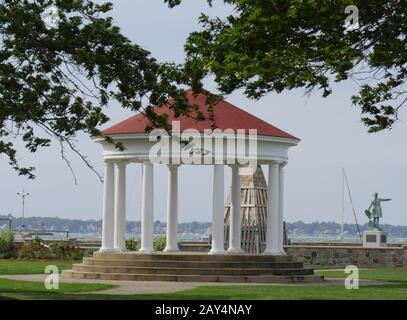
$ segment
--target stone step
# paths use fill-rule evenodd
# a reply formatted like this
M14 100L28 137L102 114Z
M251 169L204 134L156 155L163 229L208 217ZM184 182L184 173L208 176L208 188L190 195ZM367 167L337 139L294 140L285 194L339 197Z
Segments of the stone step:
M109 266L102 266L79 264L73 265L73 270L79 272L105 273L120 274L150 274L159 275L163 274L174 275L238 275L246 276L255 275L312 275L314 269L300 268L272 269L256 268L189 268L185 267L181 268L159 267L131 267Z
M108 280L146 281L168 281L191 282L216 282L239 283L279 283L283 284L294 283L315 283L323 281L323 277L319 275L293 275L285 276L271 275L263 276L259 275L255 276L245 276L223 275L174 275L162 274L158 275L148 274L134 274L112 273L80 272L71 270L63 270L62 277L75 278L95 279Z
M257 268L268 268L272 269L293 268L303 268L303 262L256 262L226 261L221 262L215 261L193 261L185 260L187 261L169 260L131 260L109 259L84 258L82 263L86 265L109 266L124 266L147 267L172 267L207 268Z
M274 256L268 255L240 254L234 254L214 255L198 253L185 252L173 253L158 252L150 254L135 252L111 253L95 252L93 257L97 259L129 260L160 260L183 261L213 261L222 262L226 261L235 262L301 262L301 260L296 260L293 256L289 255Z
M303 268L303 262L287 255L279 256L240 254L212 255L201 253L192 253L188 252L172 253L157 252L150 254L134 252L114 253L107 253L95 252L93 258L85 258L82 264L74 265L72 270L64 271L63 275L67 277L80 278L114 280L157 281L186 281L209 282L229 282L244 283L248 282L259 283L293 283L316 282L322 281L322 276L314 275L312 269Z

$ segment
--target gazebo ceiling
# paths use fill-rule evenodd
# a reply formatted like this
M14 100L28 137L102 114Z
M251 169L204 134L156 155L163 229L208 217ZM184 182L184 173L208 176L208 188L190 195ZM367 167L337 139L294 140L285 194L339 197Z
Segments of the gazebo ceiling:
M257 129L257 135L262 136L269 136L273 137L294 139L299 140L299 139L288 133L264 121L224 100L222 100L213 106L216 127L223 131L229 129L236 131L239 129L244 129L248 132L249 129ZM135 115L101 132L104 135L112 135L146 133L144 129L150 125L149 119L141 113ZM187 129L195 129L202 133L207 129L212 129L212 120L196 121L190 117L182 116L175 119L173 111L169 107L171 100L169 100L167 105L160 107L155 107L155 113L160 114L167 113L169 124L173 121L179 121L181 132ZM199 106L199 111L206 115L208 114L206 102L206 95L202 93L194 95L191 89L187 89L187 96L190 103Z

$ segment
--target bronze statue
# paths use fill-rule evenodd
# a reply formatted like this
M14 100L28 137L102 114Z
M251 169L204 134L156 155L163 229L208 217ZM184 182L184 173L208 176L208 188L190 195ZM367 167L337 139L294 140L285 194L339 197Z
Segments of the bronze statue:
M379 219L383 216L382 211L381 202L387 201L391 201L391 199L383 199L379 198L379 195L380 194L376 193L373 195L374 197L369 207L365 212L365 213L369 219L369 229L374 230L381 230L379 227Z

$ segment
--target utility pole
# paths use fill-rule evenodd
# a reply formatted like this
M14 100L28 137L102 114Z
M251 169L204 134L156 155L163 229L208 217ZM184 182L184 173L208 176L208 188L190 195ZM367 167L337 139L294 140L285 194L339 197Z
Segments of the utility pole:
M24 189L23 189L22 193L18 193L16 194L22 198L22 212L21 227L19 228L23 229L25 227L24 224L25 205L25 198L31 194L27 193L26 193Z

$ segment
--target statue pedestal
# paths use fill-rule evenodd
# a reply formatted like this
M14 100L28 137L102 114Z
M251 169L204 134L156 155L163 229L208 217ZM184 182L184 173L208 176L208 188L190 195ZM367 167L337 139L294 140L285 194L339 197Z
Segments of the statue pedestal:
M387 237L388 233L383 231L375 230L369 230L363 232L363 247L372 247L376 248L381 247L386 247L387 245Z

